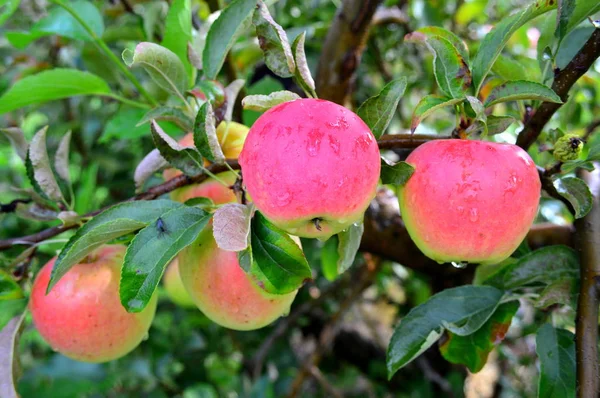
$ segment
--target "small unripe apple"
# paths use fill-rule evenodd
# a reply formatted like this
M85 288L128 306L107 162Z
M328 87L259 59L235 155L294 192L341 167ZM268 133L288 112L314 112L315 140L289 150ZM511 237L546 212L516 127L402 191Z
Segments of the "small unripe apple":
M535 218L539 202L541 185L536 167L529 155L518 146L480 141L451 139L430 141L420 146L407 157L406 162L415 167L415 171L406 184L398 190L402 218L413 241L425 255L439 262L465 262L489 264L498 263L511 255L525 237Z
M283 315L287 315L297 291L282 295L271 295L261 288L244 272L239 263L236 252L221 250L214 240L212 228L209 226L202 231L196 241L182 251L179 255L179 264L182 281L188 292L197 306L209 319L222 326L237 330L252 330L264 327Z
M239 158L245 186L257 209L275 225L289 233L296 236L326 238L343 230L363 217L364 212L375 195L380 172L380 155L377 143L370 129L356 114L345 108L329 101L313 99L300 99L275 106L261 116L251 128Z
M184 286L180 276L179 267L179 261L177 256L168 266L163 277L163 283L168 297L176 304L182 307L189 308L196 308L194 301L191 298Z
M39 272L32 287L30 306L34 324L42 337L53 349L70 358L85 362L106 362L122 357L138 346L147 334L155 314L157 299L155 294L144 310L139 313L128 313L120 302L119 293L120 272L126 249L124 245L105 245L90 253L85 260L71 268L59 281L46 296L46 292L55 258L49 261Z

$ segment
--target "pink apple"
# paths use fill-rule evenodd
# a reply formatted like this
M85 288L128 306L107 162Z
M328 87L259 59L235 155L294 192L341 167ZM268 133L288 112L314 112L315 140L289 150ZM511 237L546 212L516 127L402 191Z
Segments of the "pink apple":
M76 265L66 273L46 296L46 292L55 258L48 262L39 272L32 287L30 306L34 324L43 338L55 350L70 358L85 362L105 362L119 358L127 354L140 344L147 334L155 314L157 302L156 295L152 298L145 309L139 313L128 313L121 304L119 297L119 289L120 273L126 249L124 245L105 245L92 252L80 263Z
M345 108L329 101L313 99L300 99L278 105L262 115L251 128L240 157L244 183L257 209L274 224L291 234L296 236L326 238L343 230L363 217L364 212L375 195L380 171L380 156L377 142L368 127L356 114Z
M218 248L213 236L212 227L207 227L201 233L195 242L182 251L179 255L179 264L182 281L188 292L197 306L206 316L219 325L236 330L252 330L266 326L281 316L287 314L296 295L296 291L283 295L274 295L268 293L254 283L250 276L246 274L240 266L235 252L225 251Z
M195 308L195 304L186 290L181 279L179 269L178 258L176 258L168 265L163 278L163 283L168 297L176 304L182 307L191 308Z
M527 153L515 145L467 140L435 140L420 146L408 156L406 161L415 167L415 171L404 187L398 191L402 217L411 237L422 252L438 262L448 262L497 263L509 257L525 237L535 218L539 202L541 185L535 165Z

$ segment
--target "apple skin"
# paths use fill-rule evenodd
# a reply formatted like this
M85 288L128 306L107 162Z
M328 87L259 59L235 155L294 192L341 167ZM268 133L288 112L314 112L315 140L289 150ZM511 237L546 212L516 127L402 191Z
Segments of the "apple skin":
M326 238L341 231L361 219L370 202L375 197L380 171L380 154L376 140L366 124L353 112L332 102L314 99L299 99L275 106L262 115L251 128L239 158L245 186L257 209L273 224L293 235L311 238ZM319 221L320 231L315 223L315 219Z
M96 363L110 361L126 355L140 344L147 334L155 314L157 302L156 293L151 299L145 309L138 313L128 313L121 304L119 296L120 272L127 246L119 245L105 245L90 253L84 262L77 264L66 273L46 296L46 292L55 258L51 260L40 270L33 284L30 302L30 308L35 326L46 342L55 350L68 357L79 361Z
M185 288L181 279L179 271L178 256L168 265L163 278L163 283L168 297L176 304L185 308L195 308L196 306Z
M236 252L226 251L219 249L213 237L212 226L208 226L200 234L196 241L182 251L179 255L179 264L182 281L187 291L200 310L212 321L227 328L237 330L252 330L261 328L271 323L281 316L288 314L297 291L282 295L269 294L257 285L243 270L239 264Z
M402 218L413 241L425 255L439 262L466 262L488 264L497 263L509 257L524 239L535 218L540 198L541 185L535 164L527 153L516 145L467 140L450 139L430 141L420 146L407 157L406 162L415 167L414 173L405 185L399 189L399 200Z

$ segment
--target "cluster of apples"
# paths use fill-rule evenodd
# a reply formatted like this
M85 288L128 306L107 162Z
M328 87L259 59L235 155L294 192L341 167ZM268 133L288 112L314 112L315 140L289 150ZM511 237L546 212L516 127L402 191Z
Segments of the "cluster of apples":
M221 124L217 130L226 158L239 158L245 188L257 209L276 226L294 236L325 239L360 221L376 192L380 171L380 154L376 140L367 125L354 113L332 102L313 99L300 99L278 105L262 115L250 129L237 123ZM535 165L526 152L513 145L463 140L435 140L418 147L406 160L416 168L413 175L398 193L403 219L412 238L424 254L439 262L460 262L495 263L507 258L518 246L533 222L540 196L540 183ZM148 332L156 307L155 297L143 312L135 314L127 313L120 303L118 294L119 274L125 247L111 244L100 248L66 274L47 296L46 289L54 259L42 269L34 283L30 305L34 322L41 334L53 348L75 359L92 362L108 361L124 355L136 347ZM269 294L256 284L240 267L236 253L218 248L210 226L168 266L164 279L165 288L174 301L184 306L196 306L213 321L230 329L251 330L265 326L288 312L297 292L281 295ZM215 180L208 180L200 184L179 189L172 193L172 199L182 202L198 196L210 197L217 205L237 200L231 189ZM237 175L229 171L216 177L232 186ZM185 145L193 145L189 134L181 142ZM164 177L172 178L178 171L167 170Z

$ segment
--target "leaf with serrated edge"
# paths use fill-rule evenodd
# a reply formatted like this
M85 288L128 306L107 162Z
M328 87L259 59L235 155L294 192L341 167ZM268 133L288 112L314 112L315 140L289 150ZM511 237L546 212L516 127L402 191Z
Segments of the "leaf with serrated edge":
M223 250L230 251L241 251L247 248L249 243L249 238L252 209L245 205L234 203L230 203L221 207L215 212L213 220L213 234L218 247Z
M260 213L256 212L251 223L251 250L242 252L251 254L251 258L250 268L244 270L251 275L263 289L272 294L287 294L296 290L308 279L312 277L311 269L300 247L285 233L266 220Z
M413 32L405 36L405 42L424 42L434 55L434 75L440 89L447 95L453 98L464 98L465 94L471 85L471 72L465 60L451 42L441 36L429 36L419 32Z
M202 56L204 72L205 76L209 79L215 79L223 65L227 54L242 31L246 29L251 21L252 15L256 6L256 0L234 0L221 12L219 16L213 23L207 34L206 41Z
M136 125L136 127L141 126L142 124L150 122L152 119L157 120L171 121L181 128L185 131L191 131L193 127L193 120L184 112L181 109L167 106L160 106L149 111L144 115Z
M377 140L384 134L396 111L399 102L405 91L407 82L406 78L403 77L392 81L385 86L379 94L368 99L359 107L357 113L361 118L369 127Z
M355 223L343 231L338 234L338 253L339 257L337 262L338 268L338 274L345 272L352 264L359 249L364 229L364 225L362 221L359 223Z
M243 108L247 110L252 110L260 112L265 112L271 108L286 102L293 101L300 98L297 94L289 91L282 90L270 93L269 95L247 95L242 101Z
M575 397L576 393L576 378L575 337L572 332L562 329L556 329L546 322L538 331L536 338L536 350L540 363L540 373L538 389L538 398L554 398Z
M25 318L25 313L13 318L0 330L0 352L4 353L0 357L0 395L4 398L18 398L19 396L16 390L16 372L19 367L18 364L19 359L18 352L18 343L20 334L23 328L23 322Z
M29 144L24 136L23 132L20 128L12 127L7 128L0 128L0 132L1 132L8 138L11 143L17 154L22 160L26 159L28 147Z
M473 84L475 87L475 93L478 94L483 83L486 77L508 40L516 30L532 19L546 12L556 8L556 2L549 3L545 1L532 3L525 11L518 13L502 19L485 37L481 43L478 51L473 59L471 64L473 75Z
M525 81L509 81L493 88L483 105L487 108L497 103L520 100L537 100L556 103L562 103L560 97L550 88L540 83Z
M55 156L55 168L56 172L60 178L64 181L68 183L70 182L69 163L69 151L71 136L71 131L69 130L63 137L60 142L57 150Z
M380 177L383 184L404 185L412 175L415 169L412 165L403 161L398 162L393 165L388 163L386 159L381 158L381 170Z
M5 92L0 98L0 115L28 105L44 103L48 101L83 95L106 95L110 96L111 92L107 83L99 77L93 74L73 69L56 68L25 77L19 80Z
M309 92L315 95L316 86L308 65L304 47L306 32L303 32L297 36L292 45L292 50L296 64L296 69L295 73L297 77L301 84L305 85Z
M144 158L138 165L134 173L134 180L137 193L141 188L142 190L143 185L147 179L157 172L168 166L168 162L161 156L158 149L154 149L147 155Z
M111 207L90 220L73 235L62 249L54 265L48 288L48 293L62 276L94 249L111 240L135 231L142 228L155 220L165 212L183 206L183 204L168 200L160 200L127 202Z
M245 83L245 79L236 79L227 86L225 87L224 92L225 92L226 108L224 120L228 122L232 121L233 112L238 94L239 94Z
M224 164L225 158L217 136L215 122L215 116L211 105L209 101L206 101L200 108L197 114L194 125L194 143L199 152L207 159L213 163Z
M176 95L185 102L183 95L188 85L188 77L184 66L178 56L170 50L157 44L148 42L143 42L138 44L133 52L128 49L124 50L122 56L125 63L130 67L141 66L147 72L157 85L169 92Z
M194 207L182 206L161 215L162 225L160 229L153 223L141 230L132 241L127 250L124 261L120 283L120 296L122 305L130 312L140 312L145 308L152 296L163 274L165 268L175 257L178 253L193 242L208 223L212 214Z
M154 142L162 157L169 162L169 164L180 170L187 175L195 175L201 173L203 170L203 160L200 154L193 148L188 147L184 148L164 132L154 120L151 123L151 129Z
M413 113L411 124L411 132L414 132L423 119L424 119L435 111L447 107L452 106L464 101L464 98L457 98L453 99L431 95L427 95L420 100L415 109Z
M33 170L33 175L35 182L39 186L43 193L52 200L59 202L64 201L62 193L51 168L46 146L46 134L48 127L46 126L37 132L32 139L28 152L28 156Z
M459 325L469 326L469 329L461 331L472 333L479 329L489 318L493 314L500 302L503 292L493 287L467 285L455 288L447 289L433 296L426 302L412 309L401 321L394 331L387 353L387 361L388 377L390 378L401 368L410 362L433 344L441 336L444 326Z
M440 347L440 351L446 360L453 363L466 365L472 373L476 373L480 371L486 363L489 354L504 338L513 318L519 307L519 301L512 301L500 305L493 314L480 329L473 333L466 336L459 336L448 332L448 338Z
M553 181L553 184L559 194L568 200L575 210L575 219L583 218L591 209L593 204L593 197L587 184L581 179L574 177L566 177L562 178L558 178Z
M274 21L267 7L262 0L258 0L258 4L253 16L253 24L255 25L259 43L264 55L265 63L272 72L279 76L284 78L293 76L296 68L294 59L290 45L286 34L282 27Z

